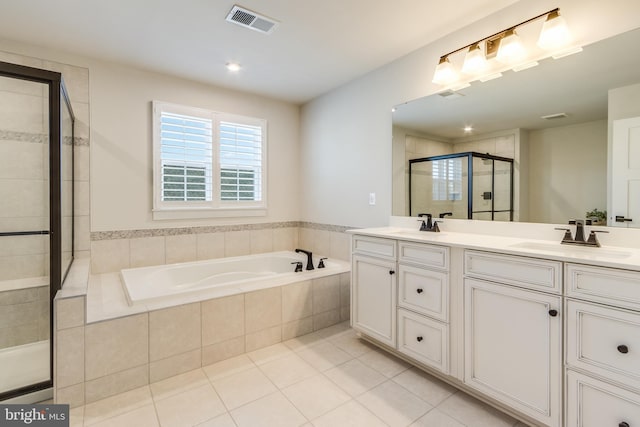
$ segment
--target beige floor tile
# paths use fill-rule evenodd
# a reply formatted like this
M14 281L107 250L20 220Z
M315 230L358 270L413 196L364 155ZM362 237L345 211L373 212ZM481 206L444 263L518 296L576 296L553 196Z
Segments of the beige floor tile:
M330 342L354 357L359 357L377 348L363 340L358 338L353 330L349 330L334 337L329 338Z
M203 367L203 370L211 381L212 381L239 373L256 367L252 360L245 354L231 358L209 365Z
M462 392L457 392L442 402L437 408L442 412L461 422L463 424L470 427L512 427L516 422L516 420L505 414Z
M231 411L231 415L239 427L297 427L309 421L279 392L276 392Z
M402 360L382 350L376 350L367 353L358 358L359 360L389 378L391 378L408 369L410 365Z
M84 424L84 406L80 406L69 410L70 424L69 422L70 427L82 427Z
M436 406L457 391L455 388L428 374L416 368L410 368L391 379L433 406Z
M357 359L355 359L329 370L324 373L328 378L352 396L358 396L387 380L387 378L375 370L365 365Z
M449 416L434 408L425 415L409 426L412 427L465 427L464 425Z
M279 343L266 347L247 353L247 354L254 363L258 365L261 365L268 362L282 357L291 355L293 353L291 349L283 344Z
M296 407L305 416L309 419L314 419L332 410L350 400L351 397L323 375L317 375L292 385L282 390L283 393Z
M275 385L257 368L253 368L239 373L212 381L214 387L228 409L233 409L277 391Z
M336 338L345 332L352 330L348 321L346 322L342 322L323 329L317 331L323 338L327 339Z
M165 427L171 426L182 427L186 425L194 425L211 419L226 412L224 405L210 384L208 384L159 400L155 402L158 417L162 426Z
M230 414L225 412L225 413L215 418L208 420L203 423L197 425L197 427L237 427Z
M145 386L134 390L116 395L102 400L85 405L84 416L84 423L86 426L91 425L109 418L111 418L153 403L149 386Z
M393 381L387 381L359 397L358 401L390 426L395 427L404 427L426 414L433 407Z
M387 427L386 424L356 401L353 400L312 421L314 427Z
M292 352L291 354L268 362L259 366L259 369L280 389L320 373L296 354Z
M320 330L315 332L311 333L294 338L283 342L283 344L291 349L296 352L305 350L321 343L325 341L324 337L320 334Z
M337 347L328 341L324 341L310 348L298 352L298 355L315 368L321 372L341 364L352 359L352 356Z
M142 426L149 427L155 427L160 425L157 417L155 408L153 404L150 404L126 413L104 420L93 425L96 427L138 427Z
M157 401L188 390L210 384L207 377L202 369L197 369L183 374L177 375L155 383L150 384L153 399Z

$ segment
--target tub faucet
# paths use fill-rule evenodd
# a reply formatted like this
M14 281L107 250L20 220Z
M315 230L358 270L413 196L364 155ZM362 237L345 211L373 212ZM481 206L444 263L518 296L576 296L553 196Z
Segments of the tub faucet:
M302 253L306 254L307 258L307 261L306 270L314 270L314 268L312 258L312 252L301 249L295 249L295 252L298 253Z

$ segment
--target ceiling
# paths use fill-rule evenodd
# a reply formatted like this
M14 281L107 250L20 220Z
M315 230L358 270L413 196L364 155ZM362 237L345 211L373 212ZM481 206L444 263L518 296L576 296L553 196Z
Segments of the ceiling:
M279 25L272 34L266 35L226 22L225 17L235 3L230 0L115 0L100 2L88 0L21 0L3 2L0 17L0 38L6 39L125 64L216 85L259 94L296 103L303 103L509 5L517 0L458 0L454 1L412 0L377 1L365 0L239 0L239 5L278 21ZM241 72L232 74L224 67L230 60L242 64Z
M447 140L468 136L463 129L467 125L473 126L475 135L517 128L532 130L563 126L607 118L608 90L640 82L640 55L634 54L640 42L640 29L636 29L584 47L583 52L555 60L546 58L539 66L516 73L512 71L505 72L503 77L483 83L475 82L469 87L458 92L461 96L443 97L437 94L397 106L393 118L394 125L418 131L425 134ZM566 112L567 118L545 120L540 116Z

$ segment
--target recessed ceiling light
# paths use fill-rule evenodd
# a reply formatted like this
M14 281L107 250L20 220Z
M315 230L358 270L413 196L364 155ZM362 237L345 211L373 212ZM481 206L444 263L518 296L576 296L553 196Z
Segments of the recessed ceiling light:
M471 133L473 131L473 127L469 125L468 125L466 126L465 126L463 130L464 130L465 133Z
M232 62L230 62L226 64L227 69L232 72L237 72L242 68L240 64Z

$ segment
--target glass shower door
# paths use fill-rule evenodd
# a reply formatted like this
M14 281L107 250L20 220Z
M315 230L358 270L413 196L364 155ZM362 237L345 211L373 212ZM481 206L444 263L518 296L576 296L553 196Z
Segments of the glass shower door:
M49 211L49 85L42 83L9 77L0 76L0 394L50 381L50 328Z

